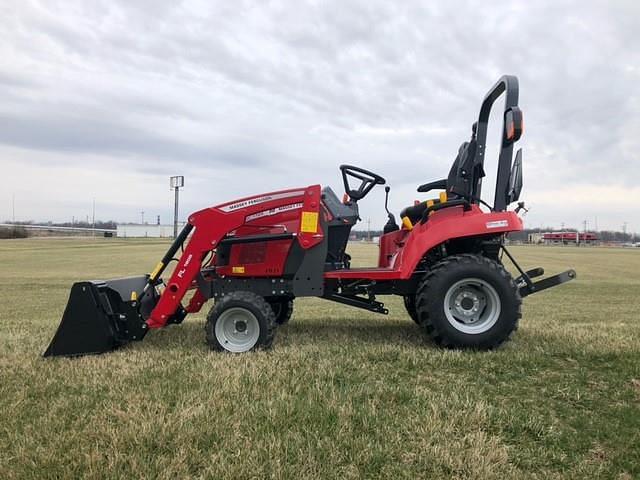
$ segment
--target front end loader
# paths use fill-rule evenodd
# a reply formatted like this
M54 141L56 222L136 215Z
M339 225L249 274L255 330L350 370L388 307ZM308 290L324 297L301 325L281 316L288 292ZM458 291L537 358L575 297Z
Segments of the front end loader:
M313 185L252 196L194 212L155 269L149 275L105 281L87 281L74 284L59 327L44 356L72 356L106 352L142 338L151 330L181 323L188 314L198 312L208 300L214 300L205 325L205 339L212 350L238 353L271 346L278 326L289 321L295 298L311 296L386 315L388 311L378 296L402 295L407 313L436 344L452 348L492 349L505 342L518 326L522 298L576 278L573 270L533 282L545 273L542 268L523 269L504 245L507 234L524 229L520 216L525 204L518 201L522 187L522 150L513 157L513 148L523 132L522 113L518 106L518 78L504 75L484 98L477 122L473 124L471 139L461 145L447 177L418 186L418 192L440 191L435 198L418 201L400 211L400 225L386 206L388 221L380 239L378 265L353 269L346 249L352 229L359 219L359 202L377 185L385 185L386 179L370 171L350 165L340 166L345 190L342 200L330 188ZM504 95L503 127L493 206L481 200L484 156L490 110L497 99ZM501 263L507 256L519 274L514 278ZM166 280L161 277L171 262L175 262L174 270Z

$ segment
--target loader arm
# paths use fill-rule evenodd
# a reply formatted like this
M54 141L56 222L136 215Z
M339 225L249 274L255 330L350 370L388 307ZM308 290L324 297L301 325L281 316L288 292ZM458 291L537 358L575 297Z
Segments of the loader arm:
M307 187L277 192L247 198L199 211L190 216L187 223L163 259L151 274L146 288L152 288L180 248L183 247L183 252L156 305L145 322L149 328L160 328L171 322L182 320L187 313L197 312L207 300L200 291L196 290L186 309L182 307L181 303L188 291L194 287L205 257L217 247L220 242L245 224L249 216L291 205L302 204L302 219L296 232L291 232L304 250L308 249L318 244L323 238L322 232L305 228L304 219L309 217L318 219L320 207L320 184Z

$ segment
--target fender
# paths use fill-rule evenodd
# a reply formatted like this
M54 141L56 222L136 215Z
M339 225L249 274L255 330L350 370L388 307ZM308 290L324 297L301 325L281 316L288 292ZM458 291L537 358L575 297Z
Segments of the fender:
M523 223L519 216L513 211L506 211L485 213L476 205L472 205L470 210L465 212L462 207L454 207L434 212L426 223L416 225L408 237L405 245L396 258L392 268L399 270L399 279L405 280L410 278L421 260L428 251L447 240L468 237L502 234L523 229Z

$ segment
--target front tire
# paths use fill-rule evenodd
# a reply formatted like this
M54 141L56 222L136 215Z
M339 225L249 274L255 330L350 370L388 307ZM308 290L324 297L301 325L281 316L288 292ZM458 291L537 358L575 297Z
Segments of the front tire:
M496 348L509 338L517 328L521 313L521 298L517 287L511 276L499 262L477 255L466 254L448 257L435 264L425 276L416 293L416 309L420 323L430 337L439 345L451 348L468 348L484 350Z
M271 347L275 332L275 316L271 307L264 298L251 292L243 291L236 291L226 295L216 302L207 316L207 321L205 327L207 345L213 350L240 353L258 349L267 349Z
M275 319L275 323L278 325L283 325L289 322L293 312L293 299L289 298L276 298L276 299L268 301L274 313Z

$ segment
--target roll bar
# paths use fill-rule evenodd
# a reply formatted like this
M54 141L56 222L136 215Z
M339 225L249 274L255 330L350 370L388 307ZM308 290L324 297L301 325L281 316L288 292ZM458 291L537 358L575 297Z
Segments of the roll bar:
M501 146L499 157L494 202L494 211L505 211L509 201L507 197L510 177L514 142L519 138L519 134L511 139L507 137L506 118L509 111L516 111L520 116L521 114L518 108L519 86L517 76L503 75L489 91L484 98L479 114L476 137L477 141L477 147L474 161L474 165L484 166L484 153L486 149L486 140L490 113L494 103L502 93L505 93L505 98ZM482 181L479 177L472 193L475 198L480 198Z

